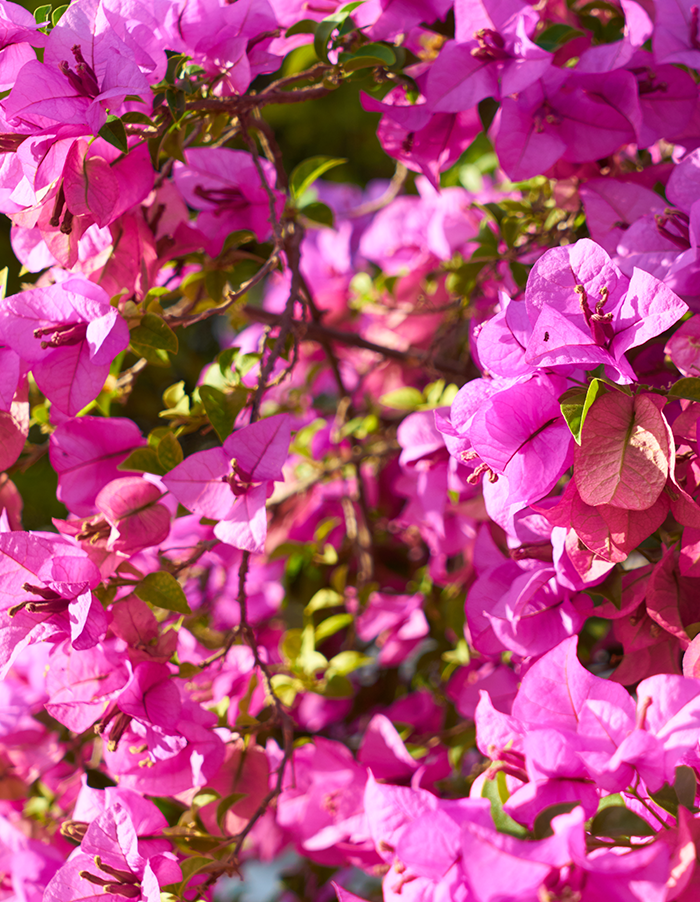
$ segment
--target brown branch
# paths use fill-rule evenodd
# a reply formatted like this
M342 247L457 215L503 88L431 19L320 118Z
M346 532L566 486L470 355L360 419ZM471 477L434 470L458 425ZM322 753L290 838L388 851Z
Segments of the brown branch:
M358 218L368 214L374 213L389 205L398 195L402 189L406 181L408 174L408 170L401 162L397 162L395 172L385 192L378 199L363 204L349 211L346 215L350 218Z
M224 303L215 306L207 309L198 314L180 316L166 311L163 317L170 327L182 326L188 326L207 319L212 316L226 312L236 301L243 297L255 285L264 279L279 263L280 248L275 247L271 255L259 271L242 284L236 292L229 292Z
M465 365L457 361L447 360L437 357L433 359L429 353L421 349L411 348L405 352L373 343L356 334L332 328L316 322L304 322L293 319L291 326L301 340L311 340L323 345L325 341L337 342L346 346L360 348L372 351L386 358L396 360L410 366L424 366L452 377L464 378L466 374ZM247 304L242 310L251 320L273 326L281 325L283 315L278 314Z
M333 89L320 85L312 85L290 91L273 91L252 95L247 95L225 100L213 98L204 98L193 101L186 105L186 111L198 111L220 113L229 113L235 115L240 115L255 109L271 104L286 104L303 102L321 98L327 95Z
M263 96L271 92L275 92L304 80L313 78L334 68L331 65L319 62L307 70L276 80L266 87L261 93Z

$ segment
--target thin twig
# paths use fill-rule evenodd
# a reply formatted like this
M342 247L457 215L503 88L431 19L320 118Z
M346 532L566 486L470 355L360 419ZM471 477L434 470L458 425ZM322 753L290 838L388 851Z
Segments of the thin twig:
M378 198L372 201L362 204L351 210L346 215L350 218L358 218L368 214L374 213L389 205L398 195L402 189L407 179L408 170L401 162L397 162L395 172L385 192Z
M179 316L165 312L163 317L170 327L182 326L188 326L207 319L212 316L226 312L235 302L246 295L249 290L261 281L273 270L277 267L279 260L280 248L275 247L270 256L260 270L249 279L243 283L237 291L228 293L223 303L207 309L198 314Z
M458 361L446 360L440 357L432 358L429 353L421 349L409 348L406 352L373 343L354 333L345 332L317 323L292 320L291 327L301 340L312 340L322 345L326 340L340 343L346 346L366 349L387 358L396 360L410 366L424 366L452 377L466 378L466 366ZM242 310L251 320L270 325L281 325L282 315L270 312L258 307L247 305Z

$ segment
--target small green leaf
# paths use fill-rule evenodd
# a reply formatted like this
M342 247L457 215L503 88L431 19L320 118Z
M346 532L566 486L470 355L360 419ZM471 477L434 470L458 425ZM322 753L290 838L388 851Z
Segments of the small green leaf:
M423 402L423 394L415 388L407 386L390 392L382 396L379 400L380 404L393 409L404 410L416 410Z
M352 615L348 613L332 615L318 625L315 630L315 643L318 645L334 634L348 626L353 620Z
M561 411L577 444L581 444L581 433L588 411L598 396L604 389L602 380L594 377L586 390L576 388L570 389L559 398Z
M318 23L314 20L308 19L304 19L297 22L288 29L285 34L286 38L299 34L314 34Z
M323 695L330 698L347 698L355 694L355 689L351 681L345 676L338 674L333 674L328 679L323 690Z
M185 95L183 91L170 88L165 90L165 100L174 120L177 121L185 114Z
M178 888L180 894L187 888L190 880L194 875L203 871L219 863L210 858L200 857L189 857L180 862L183 879Z
M555 52L557 49L575 38L582 36L584 32L563 23L558 23L547 28L536 37L534 41L538 46L548 52Z
M527 282L530 269L531 268L517 261L512 261L509 265L511 273L517 284L520 288L524 288Z
M491 804L491 813L494 824L498 832L520 837L527 837L528 830L514 820L503 810L503 806L509 797L504 771L498 771L494 779L485 779L482 788L481 797L489 800Z
M655 835L656 831L639 815L624 806L610 806L599 812L593 819L590 832L595 836L615 837L622 836L648 836Z
M536 840L543 839L553 835L554 832L551 826L552 819L557 816L572 811L579 803L575 801L570 802L564 802L552 805L542 810L537 816L534 822L533 831Z
M179 409L185 407L186 411L189 411L189 402L184 388L185 384L183 379L165 389L162 396L164 404L170 409ZM159 439L163 436L159 434Z
M182 448L173 433L169 432L161 439L157 447L157 454L158 462L167 473L169 471L182 462L183 458Z
M329 675L333 675L337 674L344 676L368 664L372 663L372 658L361 654L360 652L351 650L341 652L329 660Z
M34 12L34 16L36 23L42 25L47 23L50 21L52 5L50 4L45 4L37 7Z
M304 216L313 223L317 223L324 226L334 228L334 218L333 211L326 204L319 202L313 202L304 206L301 210Z
M683 765L676 767L675 772L674 789L680 805L693 812L697 811L695 804L695 800L697 792L697 779L694 770L688 766Z
M121 117L121 122L129 124L138 124L153 125L153 120L148 116L146 114L139 111L126 111Z
M197 792L192 801L192 807L200 808L220 799L220 794L215 790L208 787L205 787Z
M219 829L224 834L224 828L223 826L226 814L237 802L247 797L248 794L244 793L234 793L222 798L217 807L217 813L216 818Z
M152 313L148 313L143 316L140 324L131 331L131 342L143 346L175 353L178 351L178 340L176 335L160 316Z
M58 7L52 12L51 19L52 25L55 27L63 15L69 7L69 5L64 5L59 7Z
M165 471L159 462L156 449L151 447L136 448L122 463L118 465L118 469L124 471L149 472L158 475L164 475Z
M337 16L331 16L323 20L316 27L314 39L314 50L319 60L329 63L328 50L328 43L332 33L340 24L337 20Z
M587 593L592 598L594 605L598 606L606 600L610 602L620 611L622 603L622 571L616 566L608 575L603 582L589 589Z
M221 351L217 358L221 374L225 376L228 370L232 368L233 362L239 353L241 348L236 347L232 347Z
M685 377L680 379L671 386L668 393L669 398L682 398L694 401L700 401L700 378L696 377Z
M391 67L396 63L396 56L392 49L384 44L376 43L371 43L362 46L350 54L342 53L340 56L339 61L346 71L353 71L363 68L380 66Z
M305 616L311 615L313 612L331 607L335 607L343 605L343 597L332 589L324 588L315 593L304 609Z
M124 125L119 117L112 115L108 115L106 123L99 130L98 135L123 153L128 153L128 146L127 137Z
M180 72L181 67L187 61L187 56L180 53L169 52L166 72L164 80L169 84L173 84Z
M678 797L674 787L666 782L660 789L653 793L649 793L650 797L657 804L676 818L678 814Z
M297 165L290 175L290 190L294 199L298 200L314 182L324 173L331 169L347 162L347 158L337 158L319 155L310 158Z
M238 388L232 392L225 393L214 387L202 384L199 388L199 395L204 407L206 414L209 419L219 438L223 442L231 434L236 418L247 402L247 391Z
M191 610L188 604L184 591L173 575L165 571L157 571L147 575L144 580L135 587L134 591L138 598L160 608L183 614L190 614Z
M167 352L161 349L157 349L150 346L131 341L130 344L130 350L138 357L144 358L152 365L164 368L171 366Z

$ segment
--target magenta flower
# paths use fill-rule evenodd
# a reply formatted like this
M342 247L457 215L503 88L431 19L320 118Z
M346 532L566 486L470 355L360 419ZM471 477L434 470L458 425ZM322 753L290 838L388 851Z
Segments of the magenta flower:
M531 325L531 333L526 344L526 360L539 367L577 363L589 370L602 364L608 366L620 381L635 381L636 377L625 357L626 352L663 332L681 318L687 309L685 303L653 276L636 268L630 280L622 274L602 248L588 239L582 239L573 245L549 250L537 262L531 271L526 290L526 307Z
M0 311L0 337L30 366L38 386L59 410L73 417L98 395L108 374L111 361L128 345L129 335L126 323L109 302L109 298L101 288L83 279L72 279L46 288L37 288L6 298Z
M22 649L31 643L68 635L74 648L85 649L93 647L105 633L107 623L104 610L91 591L100 581L99 571L78 546L57 536L16 532L0 533L0 592L3 610L0 616L0 662L4 674Z
M123 902L124 898L145 902L160 902L160 885L167 885L182 879L181 869L172 853L159 851L153 854L141 843L129 811L121 800L117 799L89 825L80 846L50 881L44 895L45 902L89 902L94 899L103 902Z
M619 70L602 74L577 74L572 70L550 67L538 81L521 91L516 98L506 97L494 122L495 148L502 166L511 179L525 179L547 170L561 158L571 162L582 162L598 159L616 151L621 145L635 141L641 117L636 80L630 72Z
M375 638L380 650L377 661L384 667L396 666L414 651L429 631L428 624L422 609L423 595L392 595L381 592L373 592L368 601L367 606L357 618L357 631L359 638L366 642Z
M436 112L457 112L475 106L486 97L500 98L523 91L539 79L551 67L552 55L529 40L541 18L527 3L503 3L481 0L481 2L455 5L456 41L447 43L429 70L426 91L426 97L430 108Z
M57 497L77 516L89 516L95 512L95 501L100 490L110 482L124 475L117 467L134 450L146 443L137 426L130 420L117 417L104 418L87 416L63 421L50 436L49 453L51 464L58 475L58 488Z
M362 92L361 101L364 109L371 112L380 112L384 114L377 128L377 136L385 152L390 156L402 162L410 170L423 173L435 188L439 189L440 173L451 166L472 142L481 129L481 122L475 108L464 107L455 112L445 112L434 113L426 102L410 104L403 89L395 88L381 101Z
M190 207L200 211L196 226L208 237L207 252L212 258L220 253L226 236L232 231L246 229L253 231L259 241L265 241L271 235L270 208L268 195L250 155L242 151L225 148L190 148L186 152L186 164L176 161L173 170L175 183ZM275 169L263 159L261 163L268 185L273 186ZM276 215L281 215L283 203L282 195L275 191Z
M337 866L350 862L366 869L382 863L369 834L363 807L363 798L368 770L357 763L345 745L317 736L314 741L295 749L293 762L294 778L290 769L286 771L283 789L277 803L277 822L301 853L326 866ZM279 762L281 752L271 740L267 747L271 771Z
M4 103L7 117L46 132L62 132L69 126L77 126L83 134L97 133L106 120L106 109L118 110L127 95L150 97L149 83L135 58L138 54L144 64L143 38L130 41L129 47L117 32L120 15L106 16L96 4L88 2L75 3L52 31L46 43L43 61L34 60L27 63L20 71L10 95ZM151 70L156 65L150 60Z
M163 480L166 487L181 503L195 514L220 521L214 529L214 534L223 542L248 551L259 552L263 550L267 529L265 501L272 492L272 483L283 479L282 467L286 459L290 440L290 417L282 413L239 429L227 438L222 447L194 453L172 470Z

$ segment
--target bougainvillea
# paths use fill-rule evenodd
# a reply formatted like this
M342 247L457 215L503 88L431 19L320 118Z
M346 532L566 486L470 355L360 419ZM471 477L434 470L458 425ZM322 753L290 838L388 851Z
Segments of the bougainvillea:
M700 15L691 1L382 0L299 2L280 0L77 0L58 7L0 1L0 206L9 243L0 309L0 862L3 897L31 902L220 900L259 893L252 863L276 864L283 902L565 902L694 902L700 889L700 229ZM346 123L346 157L325 152L339 123Z

